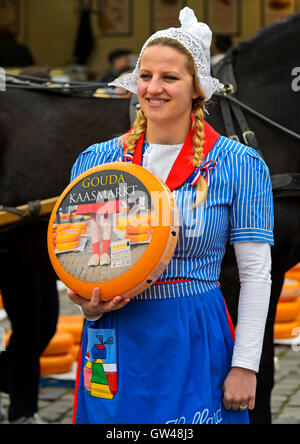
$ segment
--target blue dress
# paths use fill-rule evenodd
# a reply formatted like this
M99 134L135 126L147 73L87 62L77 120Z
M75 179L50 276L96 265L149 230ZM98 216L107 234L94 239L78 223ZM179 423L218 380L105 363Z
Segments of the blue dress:
M85 323L75 396L74 423L82 424L248 424L248 411L228 411L223 408L223 384L230 370L234 343L234 332L221 291L217 284L228 238L231 243L246 241L266 242L273 245L273 203L271 182L267 166L255 150L221 136L203 161L215 160L217 164L211 174L211 182L205 204L191 211L195 198L196 188L187 182L172 191L180 213L180 231L178 244L170 264L160 278L164 284L154 285L133 299L122 309L104 314L100 320ZM73 167L71 179L90 168L103 163L116 161L122 148L116 139L107 142L93 145L80 155ZM176 279L184 282L169 283Z

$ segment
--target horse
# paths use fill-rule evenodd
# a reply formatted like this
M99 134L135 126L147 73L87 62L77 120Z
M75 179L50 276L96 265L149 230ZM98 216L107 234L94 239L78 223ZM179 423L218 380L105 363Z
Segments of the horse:
M68 183L71 168L77 156L85 147L122 134L130 128L129 99L106 98L102 99L67 93L67 87L63 91L19 86L0 94L0 203L9 206L16 206L34 200L40 200L59 195ZM297 56L299 52L300 14L296 14L289 19L266 28L253 37L232 48L218 67L220 73L230 61L236 82L236 89L234 97L289 129L299 133L299 125L296 105L299 100L297 93L292 86L293 79L291 72L297 64ZM274 190L275 227L274 231L275 245L272 249L272 290L261 364L258 380L256 409L250 413L251 423L271 423L270 401L274 378L273 327L278 299L282 288L285 272L300 260L300 241L299 234L300 220L298 200L293 193L277 194ZM5 252L6 257L14 257L55 279L46 248L46 235L48 220L35 217L7 227L0 237L0 249ZM299 173L299 142L293 137L248 113L246 119L251 130L256 136L272 177L287 173ZM220 280L224 296L234 323L236 324L239 289L239 281L233 248L228 244L222 266ZM205 118L219 133L226 134L220 105L222 98L216 95L208 106L209 115ZM243 140L238 127L235 136ZM0 283L5 280L6 276L0 275ZM23 282L24 291L26 295L26 282Z
M106 139L123 132L129 125L129 102L116 99L94 99L83 96L72 96L59 92L50 92L39 83L31 81L33 88L26 88L27 79L18 79L18 85L7 83L7 91L0 93L0 203L9 211L14 211L15 207L29 202L32 209L39 207L34 203L59 195L69 182L71 167L79 153L96 141ZM13 332L7 352L0 355L0 390L9 393L11 401L9 409L10 419L14 419L28 411L33 412L37 411L39 379L39 357L55 334L59 310L58 293L56 283L57 279L49 259L46 244L48 217L41 217L32 215L18 222L0 227L0 284L4 305L11 323ZM22 360L22 371L26 384L19 384L19 364Z
M269 168L273 185L274 205L274 238L275 244L272 248L272 283L271 296L258 381L256 407L250 414L251 423L271 424L271 392L274 385L274 360L273 331L277 305L283 285L285 273L300 261L300 186L300 139L266 122L257 115L245 112L244 116L247 120L249 129L256 135L262 156ZM296 88L295 67L299 66L300 36L300 14L298 13L288 19L274 24L262 30L255 36L242 42L227 52L224 58L216 67L216 71L223 80L223 74L231 70L231 75L225 75L225 80L233 80L235 87L234 97L244 104L289 130L300 134L300 122L298 116L300 97L299 88ZM220 279L222 290L234 324L237 322L237 314L239 287L238 273L232 246L228 245L222 266ZM227 133L220 105L220 98L214 98L210 107L210 114L207 119L221 134ZM287 190L275 185L280 178L291 178L292 176L296 179ZM247 134L244 141L237 119L233 119L236 131L232 136L247 144Z

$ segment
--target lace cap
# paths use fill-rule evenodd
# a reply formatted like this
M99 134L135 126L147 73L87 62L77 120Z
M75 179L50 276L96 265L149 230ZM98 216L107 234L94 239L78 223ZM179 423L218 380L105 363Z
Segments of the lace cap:
M189 51L193 58L198 71L198 76L200 85L205 95L205 101L209 100L216 91L225 87L218 79L212 77L210 73L210 49L212 38L212 33L207 24L198 22L193 10L188 7L184 7L180 12L179 18L181 25L180 29L172 27L168 29L159 31L154 34L147 40L142 49L138 58L135 69L132 73L124 74L109 84L111 86L121 87L135 94L137 93L137 86L139 75L139 67L141 58L145 50L151 41L161 37L167 37L178 41Z

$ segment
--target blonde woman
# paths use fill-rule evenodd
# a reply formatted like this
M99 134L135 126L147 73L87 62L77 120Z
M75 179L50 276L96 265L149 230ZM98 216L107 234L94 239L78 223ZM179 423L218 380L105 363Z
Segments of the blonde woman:
M94 145L80 155L72 170L72 179L89 167L121 158L141 164L164 180L172 191L181 214L180 237L175 253L168 267L161 277L159 285L154 285L130 301L119 296L107 302L102 301L99 289L95 288L91 302L72 291L68 292L71 299L80 306L87 319L83 337L81 359L77 380L74 423L135 424L153 423L182 424L248 424L248 409L254 409L256 382L270 293L270 247L273 243L273 217L272 194L268 169L257 153L252 149L221 136L204 121L204 104L222 85L210 75L210 54L211 32L205 24L199 23L191 9L185 7L180 14L181 27L160 31L150 37L143 47L134 72L116 80L113 84L138 94L141 109L131 132L124 137L121 146L118 139ZM236 337L217 281L228 238L234 244L241 280L239 315ZM98 393L92 388L95 381L105 383L105 376L97 366L97 360L108 352L115 358L114 377L106 374L111 393Z

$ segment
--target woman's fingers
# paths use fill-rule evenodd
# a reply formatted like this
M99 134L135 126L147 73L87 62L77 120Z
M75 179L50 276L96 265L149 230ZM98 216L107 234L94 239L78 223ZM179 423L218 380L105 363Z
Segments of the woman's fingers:
M253 410L255 406L256 380L256 376L253 371L241 368L233 368L228 375L224 383L223 389L224 393L223 400L224 408L228 410L232 409L236 411L237 409L245 410L247 407L249 410Z
M93 308L97 308L101 302L100 299L100 289L97 287L96 286L93 290L92 296L90 302L90 306Z
M88 316L95 316L100 315L103 313L119 309L125 306L130 300L129 298L124 298L120 296L117 296L110 300L101 300L101 293L99 288L95 286L90 300L82 297L77 293L69 289L67 291L69 298L76 304L81 306L84 312Z
M102 302L102 304L103 310L107 311L111 311L119 309L125 306L130 300L129 298L122 298L121 296L117 296L115 297L109 301Z
M85 301L85 299L79 295L79 294L69 289L67 291L68 296L75 304L80 305Z

